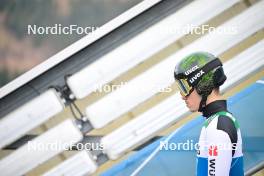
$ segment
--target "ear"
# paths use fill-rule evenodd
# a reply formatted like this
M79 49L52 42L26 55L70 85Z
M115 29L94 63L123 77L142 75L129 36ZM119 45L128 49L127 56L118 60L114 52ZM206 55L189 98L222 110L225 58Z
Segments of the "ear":
M220 67L215 70L213 78L214 84L215 87L219 87L224 83L227 78L225 74L224 75L224 71L222 67Z

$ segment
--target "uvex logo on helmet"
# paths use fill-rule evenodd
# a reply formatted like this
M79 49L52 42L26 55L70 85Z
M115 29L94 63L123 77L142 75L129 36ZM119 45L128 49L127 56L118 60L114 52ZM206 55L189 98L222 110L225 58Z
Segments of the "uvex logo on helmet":
M199 68L196 64L195 66L191 68L186 71L185 70L185 74L186 76L193 72Z
M190 79L190 83L192 83L200 77L205 73L203 70L201 70Z

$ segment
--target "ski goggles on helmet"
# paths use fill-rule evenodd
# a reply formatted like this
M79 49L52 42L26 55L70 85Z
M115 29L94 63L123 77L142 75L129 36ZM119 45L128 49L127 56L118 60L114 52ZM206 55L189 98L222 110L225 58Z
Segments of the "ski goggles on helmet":
M217 58L216 58L202 67L202 68L197 67L199 66L195 66L186 72L177 74L175 70L174 72L174 76L176 83L176 84L179 89L182 96L186 96L190 95L199 81L203 75L216 68L223 65L222 64L221 61Z
M189 84L187 79L185 78L181 79L176 79L176 84L178 88L179 89L182 96L187 96L192 93L193 89L194 90L192 86Z
M187 96L191 94L194 89L192 85L189 83L187 78L182 78L180 79L175 79L176 83L177 86L180 91L181 95L186 97Z

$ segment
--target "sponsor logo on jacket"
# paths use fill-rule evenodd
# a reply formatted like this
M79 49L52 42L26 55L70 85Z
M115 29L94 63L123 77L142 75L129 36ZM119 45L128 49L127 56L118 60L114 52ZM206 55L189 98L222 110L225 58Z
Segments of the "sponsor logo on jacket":
M209 175L211 176L215 176L215 168L216 162L215 158L213 159L209 159ZM216 146L212 146L214 145L210 146L208 152L209 156L214 156L214 157L218 156L218 147Z
M211 176L215 176L215 164L216 166L215 161L217 160L213 159L210 159L209 162L209 175Z
M209 156L217 156L218 154L218 150L217 146L210 146L209 149Z

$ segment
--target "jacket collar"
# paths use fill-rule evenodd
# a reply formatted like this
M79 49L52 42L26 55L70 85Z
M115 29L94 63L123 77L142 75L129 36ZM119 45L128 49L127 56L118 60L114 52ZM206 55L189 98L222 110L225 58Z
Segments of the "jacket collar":
M227 111L227 105L226 100L217 100L215 101L210 103L203 108L202 112L204 117L206 117L206 119L216 113L222 111Z

